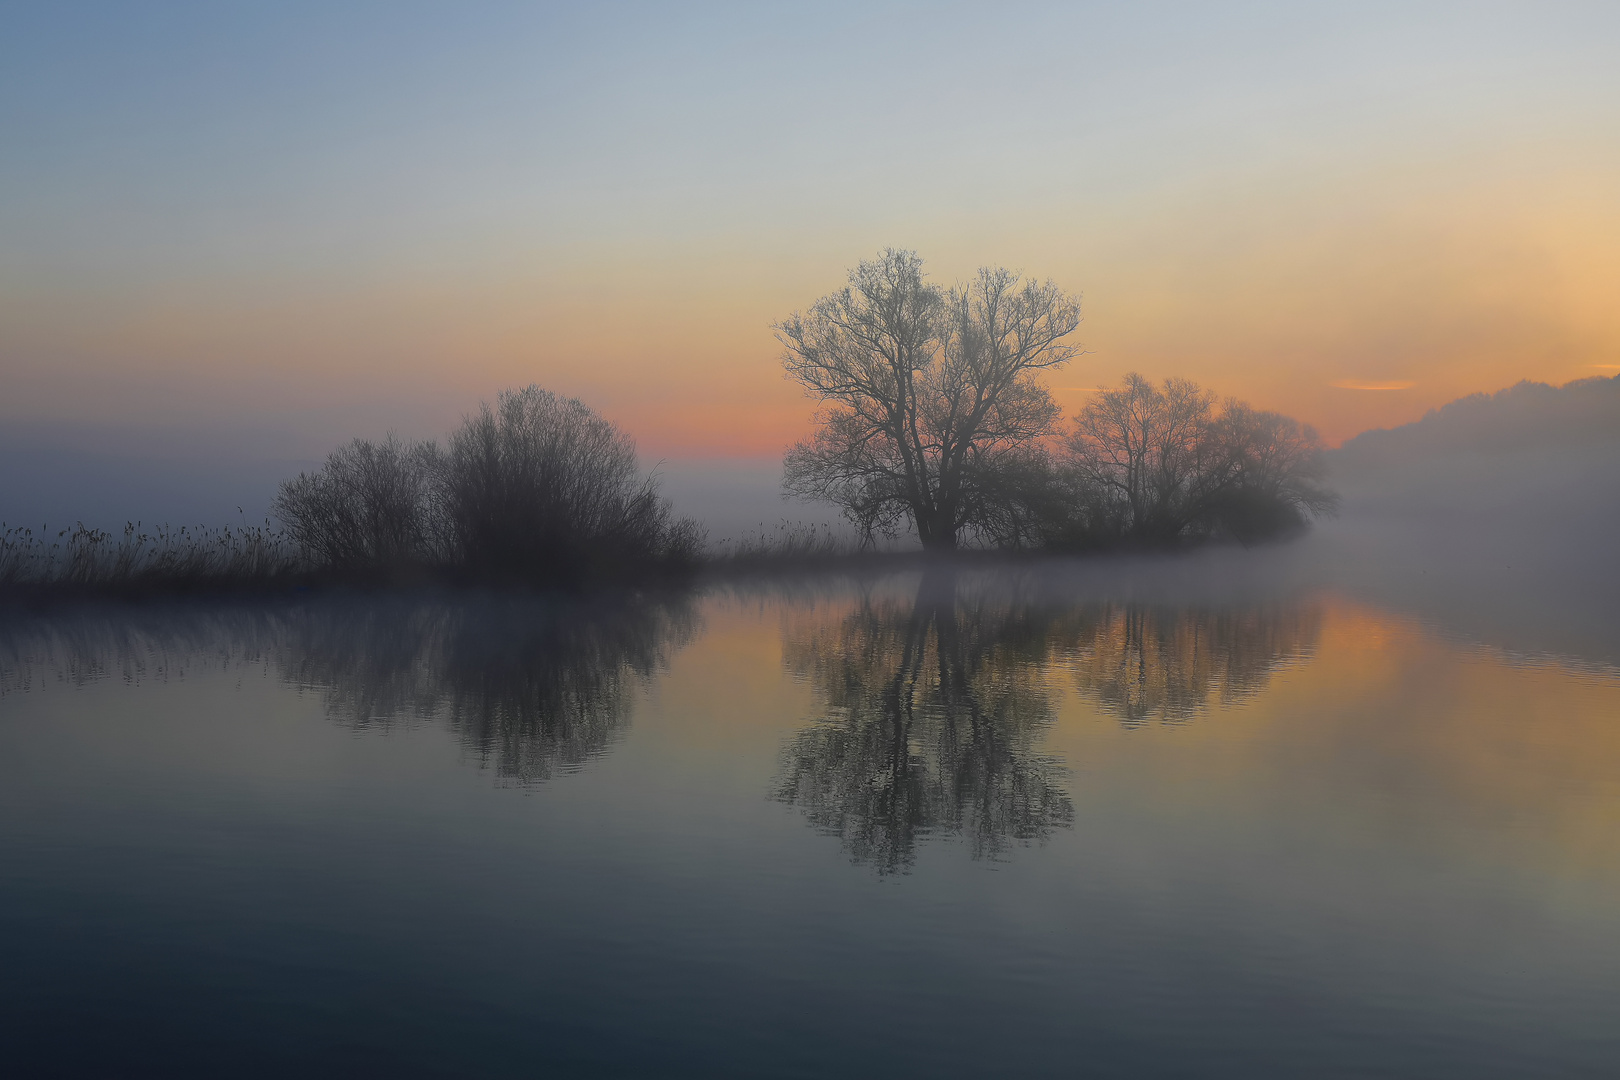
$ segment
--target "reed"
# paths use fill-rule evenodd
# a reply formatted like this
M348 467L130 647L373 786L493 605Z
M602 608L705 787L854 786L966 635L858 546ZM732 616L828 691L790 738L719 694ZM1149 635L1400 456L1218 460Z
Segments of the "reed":
M761 522L758 532L720 540L707 555L707 563L714 568L762 568L782 566L810 565L843 560L864 553L861 545L852 537L842 535L830 525L783 521L769 529Z
M80 524L54 533L0 524L0 587L10 591L57 590L114 591L173 590L228 588L291 582L310 570L296 544L267 521L262 525L178 527L158 526L149 531L139 522L128 523L117 533Z

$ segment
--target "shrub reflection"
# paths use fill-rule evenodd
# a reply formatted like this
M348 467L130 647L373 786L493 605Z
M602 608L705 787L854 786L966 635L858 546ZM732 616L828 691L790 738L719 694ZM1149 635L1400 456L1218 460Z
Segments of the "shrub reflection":
M628 725L636 682L655 675L692 635L697 618L689 600L550 601L534 598L460 597L446 601L385 597L269 608L189 607L62 611L43 617L0 618L0 694L30 689L50 680L76 685L111 676L127 682L164 681L209 668L262 667L287 682L322 695L329 717L357 729L381 729L412 718L447 722L476 761L510 783L533 783L578 767L610 746Z
M362 729L408 716L437 718L451 725L468 751L503 779L525 784L545 780L557 770L574 770L610 746L629 724L634 682L653 676L692 635L696 616L686 600L567 603L490 599L473 603L414 605L358 605L295 620L279 660L283 677L323 692L331 716Z

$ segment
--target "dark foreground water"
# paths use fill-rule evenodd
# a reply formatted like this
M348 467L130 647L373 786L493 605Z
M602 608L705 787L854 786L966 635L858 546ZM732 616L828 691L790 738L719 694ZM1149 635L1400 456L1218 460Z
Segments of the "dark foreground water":
M0 630L0 1071L8 1075L1372 1076L1612 1076L1620 1073L1620 684L1607 639L1560 653L1511 652L1415 610L1280 569L1277 555L1258 551L1194 566L1066 566L711 589L684 600L605 603L585 609L495 597L331 599L273 606L189 606L11 615Z

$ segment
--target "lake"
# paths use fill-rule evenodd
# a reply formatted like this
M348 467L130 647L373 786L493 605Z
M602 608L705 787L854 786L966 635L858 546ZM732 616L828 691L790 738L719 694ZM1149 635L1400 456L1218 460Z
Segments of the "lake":
M456 593L72 608L6 615L0 640L0 1050L8 1074L831 1076L1614 1076L1620 1069L1620 682L1613 616L1569 610L1535 582L1446 587L1443 572L1353 580L1320 545L1158 560L1100 560L715 583L687 595L576 602Z

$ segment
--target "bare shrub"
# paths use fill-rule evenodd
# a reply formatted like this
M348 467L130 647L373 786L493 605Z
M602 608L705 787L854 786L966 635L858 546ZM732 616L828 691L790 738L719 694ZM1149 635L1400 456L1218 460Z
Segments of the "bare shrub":
M1164 543L1221 535L1249 542L1304 527L1310 516L1333 512L1338 498L1320 484L1325 472L1317 432L1284 415L1256 410L1234 399L1217 408L1215 396L1187 379L1168 379L1159 386L1132 372L1120 387L1100 393L1079 415L1061 450L1055 482L1067 495L1068 507L1051 531L1073 542L1127 539L1143 543Z
M409 568L445 570L463 577L559 583L695 559L700 539L694 522L672 519L668 503L659 494L657 477L639 472L633 440L583 404L532 386L502 393L493 407L485 404L452 435L446 450L431 442L406 444L391 436L380 444L358 439L332 454L320 470L283 483L274 510L313 565L345 573L396 573Z
M485 403L450 439L443 470L442 495L446 535L455 563L472 575L565 581L694 558L700 538L694 522L672 519L668 502L660 496L657 475L641 475L632 439L578 400L563 398L533 385L501 393L494 408Z
M433 442L404 444L391 434L378 444L360 438L332 453L321 469L284 482L274 504L274 512L314 564L344 569L388 569L435 560L441 549L436 490L442 455Z

